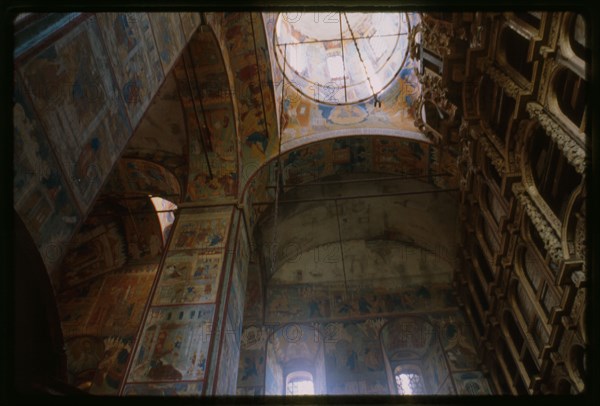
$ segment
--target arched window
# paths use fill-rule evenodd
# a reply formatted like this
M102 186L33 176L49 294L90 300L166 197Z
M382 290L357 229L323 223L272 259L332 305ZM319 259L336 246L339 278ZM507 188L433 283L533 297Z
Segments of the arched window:
M306 371L293 371L295 372L288 373L286 379L286 395L314 395L315 393L313 380L313 376L310 372Z
M394 377L397 390L397 393L401 395L412 395L425 394L425 387L420 368L415 365L406 366L400 365L394 369Z

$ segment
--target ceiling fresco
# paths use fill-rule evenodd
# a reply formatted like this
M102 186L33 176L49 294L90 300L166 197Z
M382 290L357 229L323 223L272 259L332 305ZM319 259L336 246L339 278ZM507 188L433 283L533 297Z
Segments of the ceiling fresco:
M409 58L389 85L378 94L378 98L381 102L381 107L375 107L372 97L364 102L342 105L333 105L329 103L321 103L305 96L297 90L294 83L284 76L274 48L275 41L274 36L279 13L263 13L263 18L272 69L275 101L278 117L281 113L281 150L286 151L304 144L328 138L359 134L395 136L420 140L427 140L414 125L415 114L414 105L420 93L420 87L414 68L416 64ZM327 97L316 97L320 100L333 97L340 93L340 88L322 83L324 91L329 93ZM315 13L314 18L322 25L328 25L328 19L335 18L327 15L332 13ZM408 14L412 26L418 22L418 14ZM315 61L307 61L307 64L319 64ZM284 13L283 18L293 18Z
M451 152L428 143L392 137L372 136L370 137L347 137L320 141L283 153L281 159L283 184L286 190L294 186L318 180L330 176L340 176L367 173L399 175L429 181L432 186L447 189L458 188L458 181L453 169L454 158ZM275 161L271 161L268 165L258 171L248 186L243 197L247 216L251 227L255 226L262 213L274 202L276 179Z

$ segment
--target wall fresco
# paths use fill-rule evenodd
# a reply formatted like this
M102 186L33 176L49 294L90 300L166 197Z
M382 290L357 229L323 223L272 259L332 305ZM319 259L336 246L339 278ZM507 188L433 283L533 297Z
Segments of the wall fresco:
M128 383L135 382L166 382L197 380L203 379L206 369L206 357L211 334L214 309L214 305L155 307L151 308L139 339L139 343L128 378Z
M148 295L156 273L157 264L140 264L126 267L85 282L74 288L64 290L56 297L63 333L67 343L67 362L70 382L76 385L84 383L88 386L90 393L96 394L115 395L123 379L135 336L140 324L144 308L148 300Z
M88 282L75 288L64 290L57 298L63 333L67 337L76 335L87 334L106 336L118 334L124 337L135 334L140 322L143 309L147 301L147 297L156 272L157 264L148 264L128 266L118 271L109 273L102 277Z
M263 316L263 303L262 286L260 278L261 277L259 265L255 262L250 261L248 265L248 280L246 285L244 306L243 313L243 325L250 325L258 322L262 322Z
M103 190L104 193L112 193L122 195L133 194L137 194L161 196L169 196L177 198L180 194L180 186L178 181L171 171L168 170L163 166L147 160L138 159L122 158L118 163L109 178L106 186Z
M196 214L182 213L174 234L172 243L170 249L175 250L198 249L207 254L220 252L224 247L227 240L231 213L230 209L225 211L200 213Z
M278 151L278 131L272 84L269 82L271 66L267 55L268 47L261 17L256 13L227 13L223 16L222 29L230 62L233 69L235 92L238 108L239 130L239 137L241 144L242 167L255 169L241 171L241 185L245 184L254 170Z
M91 224L86 228L82 228L72 240L72 247L66 255L62 264L62 271L61 288L68 288L76 285L84 281L119 268L125 264L127 259L127 248L123 233L122 225L114 221L108 221L98 224Z
M14 135L14 145L13 156L14 160L13 199L15 209L25 224L34 241L49 272L51 281L55 286L58 282L59 274L54 272L67 248L67 244L81 218L77 205L70 193L67 183L29 100L25 93L21 79L16 74L15 79L13 113Z
M112 74L95 17L91 17L78 25L62 37L24 63L19 70L25 81L40 119L48 132L48 136L61 163L81 208L86 211L130 135L131 129L124 105L119 96L117 83Z
M238 367L240 352L240 338L237 332L237 325L228 316L219 360L219 369L215 394L218 395L235 395L238 376Z
M163 72L168 73L175 62L181 50L184 46L186 42L180 19L178 13L160 12L152 12L148 14L150 20L152 29L157 46L158 53L163 67Z
M215 303L218 283L223 263L223 253L207 254L186 251L184 252L172 252L167 255L153 301L153 305Z
M415 72L416 63L409 59L390 84L379 95L382 105L376 109L371 100L347 105L336 105L319 103L300 94L291 82L284 75L273 48L276 21L279 13L262 13L270 58L270 63L273 68L272 79L274 86L275 105L278 117L282 108L283 112L280 125L282 130L281 149L285 151L304 144L332 137L356 134L355 126L360 124L362 133L372 135L385 135L406 137L421 140L425 140L414 125L415 112L414 105L421 91ZM333 99L340 94L341 88L335 88L323 84L313 91L326 93L326 98ZM413 25L417 21L414 14L411 18ZM317 18L322 18L315 14Z
M153 260L159 261L163 249L162 238L162 231L159 220L154 207L150 199L134 199L130 200L122 200L123 204L128 207L130 215L123 215L121 218L127 243L128 262Z
M189 40L201 22L201 18L199 13L191 12L186 12L184 13L179 13L183 30L185 37Z
M297 322L324 319L344 319L359 316L372 316L400 312L423 311L430 311L447 308L454 305L454 300L452 296L452 288L447 284L435 286L421 285L401 288L375 289L371 287L357 288L349 293L346 292L344 285L331 286L307 285L282 285L268 291L265 318L266 322Z
M138 123L162 81L164 76L149 20L147 13L97 13L96 15L116 78L133 127Z
M385 320L381 319L371 319L366 321L355 321L330 324L326 325L325 361L327 376L327 394L384 394L389 393L387 385L387 376L385 372L383 356L379 342L379 332Z
M220 198L236 196L238 188L238 170L236 129L229 89L228 79L218 45L213 34L209 31L198 31L193 37L183 55L174 67L174 74L183 104L187 130L190 134L189 141L189 177L187 192L187 199L193 201L201 199L209 199L214 202Z
M201 395L203 388L203 381L197 382L165 383L127 384L124 388L123 394L131 396L197 396Z
M488 381L480 371L470 371L472 372L454 373L453 377L457 387L457 395L491 395L492 393L490 389Z

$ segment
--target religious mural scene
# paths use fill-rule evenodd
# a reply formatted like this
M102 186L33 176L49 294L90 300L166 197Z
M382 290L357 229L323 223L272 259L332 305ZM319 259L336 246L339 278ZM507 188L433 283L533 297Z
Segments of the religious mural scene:
M588 101L592 56L589 11L452 11L375 9L363 12L340 10L196 11L24 12L13 15L13 150L13 246L16 316L14 389L17 394L123 397L228 397L242 405L267 397L326 396L342 404L349 398L409 401L499 395L590 395L595 389L588 379L591 365L587 302L592 260L587 227L588 170L592 163Z

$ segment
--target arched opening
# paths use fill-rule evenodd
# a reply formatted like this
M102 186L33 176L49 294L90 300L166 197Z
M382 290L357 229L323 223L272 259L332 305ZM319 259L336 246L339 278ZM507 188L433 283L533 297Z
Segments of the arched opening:
M582 181L582 177L568 161L552 138L549 137L542 127L538 127L534 133L530 142L529 157L531 172L537 190L557 218L562 221L569 202L569 198Z
M585 18L580 14L574 14L570 16L569 27L569 43L574 53L580 58L584 60L588 60L590 49L588 43Z
M324 338L321 333L316 327L305 324L290 323L281 327L271 334L266 343L265 382L265 395L284 395L288 396L326 394L326 379L324 353Z
M307 371L298 370L288 373L286 377L286 390L285 394L293 396L300 395L313 395L315 394L313 378L313 374Z
M500 37L500 54L506 63L522 76L522 77L530 82L533 70L533 65L530 61L529 51L530 47L530 41L518 32L510 28L506 27L502 31Z
M553 81L553 89L561 113L565 115L576 127L581 128L586 110L586 90L587 84L586 80L569 69L563 67L555 75Z
M394 379L398 395L418 395L425 394L426 392L425 386L420 368L416 365L398 365L394 370Z
M478 104L478 110L484 122L484 126L488 127L501 141L506 139L508 130L511 123L516 103L515 99L511 97L486 74L481 77Z

